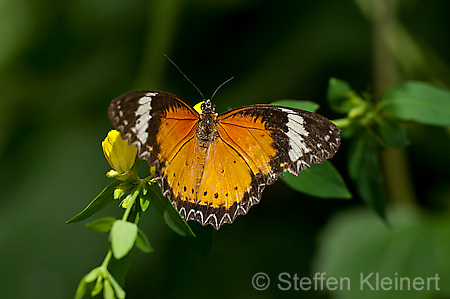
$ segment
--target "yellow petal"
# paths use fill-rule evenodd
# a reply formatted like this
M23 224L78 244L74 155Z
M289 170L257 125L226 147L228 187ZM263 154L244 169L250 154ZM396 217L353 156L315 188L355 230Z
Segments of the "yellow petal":
M122 139L119 132L115 130L111 130L105 139L102 143L103 152L108 162L114 170L121 174L125 173L131 169L134 163L137 152L136 148L134 146L130 146L127 141Z
M107 172L106 175L107 177L112 178L116 177L120 174L118 172L114 170L111 170Z
M201 105L206 101L202 101L198 103L193 107L195 111L196 110L199 114L202 114Z

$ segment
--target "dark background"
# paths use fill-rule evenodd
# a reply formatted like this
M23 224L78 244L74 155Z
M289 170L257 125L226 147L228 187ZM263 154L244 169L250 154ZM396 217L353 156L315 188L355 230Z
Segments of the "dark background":
M322 104L318 112L331 119L343 117L327 108L326 93L329 77L335 77L348 81L357 92L374 91L375 48L370 12L375 1L247 1L177 0L155 1L101 1L5 0L0 5L0 298L71 298L82 276L101 263L108 248L107 236L87 230L83 224L64 224L83 208L111 181L104 175L110 168L102 153L101 142L112 127L106 109L113 98L129 90L163 90L176 94L194 106L201 99L200 95L162 55L168 54L208 98L218 85L232 76L236 77L218 92L214 100L219 112L249 104L266 103L281 99L307 99ZM280 181L265 190L261 204L252 208L247 216L239 216L233 225L225 225L218 233L191 222L201 240L189 242L171 231L152 208L143 215L140 226L148 235L155 252L150 255L135 251L125 287L129 298L164 297L294 297L349 298L345 293L308 291L279 291L276 286L277 275L282 272L312 277L315 272L329 272L325 260L338 261L327 249L327 239L340 235L331 231L339 226L340 221L351 222L353 216L375 224L381 237L393 234L374 213L365 208L356 194L352 200L318 199L294 192ZM383 1L410 38L410 43L398 43L389 54L398 68L397 82L407 79L425 80L445 88L450 82L448 68L450 45L448 36L450 1L405 0L401 1ZM411 143L406 152L415 195L414 210L430 219L443 219L445 224L438 226L448 233L449 182L448 129L407 125ZM345 140L341 149L332 161L342 174L352 193L356 191L346 172L347 145ZM263 271L271 277L272 285L265 291L256 291L251 284L252 275ZM113 204L99 214L120 217L123 209ZM350 247L357 246L359 236L341 241ZM211 237L211 250L204 256L196 247L204 248ZM448 234L441 233L436 244L448 244ZM424 250L414 259L432 255L434 251ZM450 265L447 251L446 260L437 259L436 264ZM432 262L427 270L433 275L437 272ZM398 252L399 259L410 249L406 248ZM358 268L358 264L350 260L345 264ZM372 234L361 234L370 241ZM372 292L374 298L385 294ZM375 266L366 271L378 271ZM390 203L403 201L393 198Z

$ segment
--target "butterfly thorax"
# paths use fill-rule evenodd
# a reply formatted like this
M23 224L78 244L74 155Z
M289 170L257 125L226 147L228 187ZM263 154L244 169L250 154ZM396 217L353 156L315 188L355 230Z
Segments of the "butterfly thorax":
M200 118L196 132L199 140L200 141L200 145L203 144L208 147L211 142L216 138L217 132L217 118L218 114L216 113L205 113L207 114L202 114L201 113Z
M207 148L211 142L215 139L217 132L217 118L218 114L215 111L215 105L209 100L207 100L202 102L200 109L201 109L200 118L196 132L201 146Z

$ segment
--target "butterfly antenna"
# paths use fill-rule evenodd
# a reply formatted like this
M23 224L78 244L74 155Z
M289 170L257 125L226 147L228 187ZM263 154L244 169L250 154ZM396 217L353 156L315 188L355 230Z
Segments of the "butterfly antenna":
M216 94L219 89L224 85L233 79L235 78L233 77L230 78L218 86L211 97L210 100L212 100Z
M199 92L203 99L205 99L204 95L202 93L196 85L188 78L174 62L165 54L164 55L178 70L188 81L189 82L193 85L198 92Z

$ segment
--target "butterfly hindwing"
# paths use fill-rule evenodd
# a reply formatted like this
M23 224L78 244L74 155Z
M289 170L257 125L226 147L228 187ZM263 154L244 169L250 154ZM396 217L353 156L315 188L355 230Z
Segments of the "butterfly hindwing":
M252 188L252 174L245 160L240 153L230 146L222 138L216 138L211 144L205 156L205 166L201 181L198 187L197 198L195 205L185 202L181 204L186 210L189 220L194 219L203 224L212 224L217 230L225 223L232 223L238 214L246 214L250 205L248 194Z

